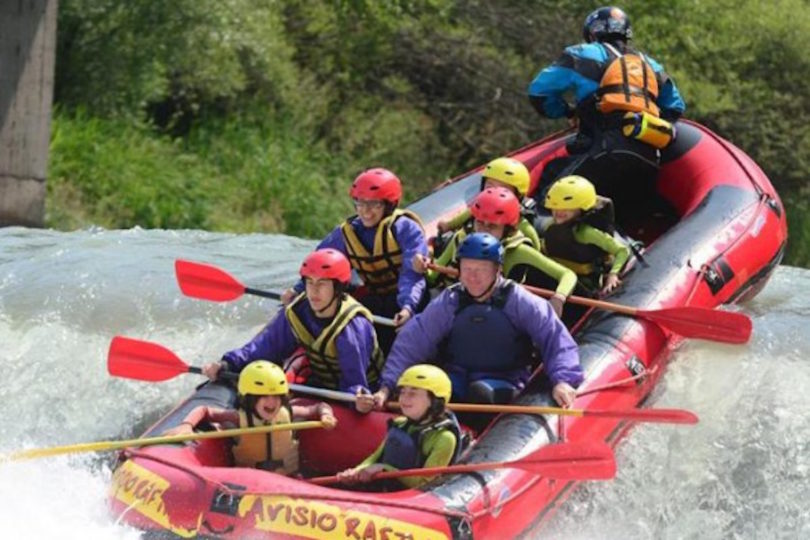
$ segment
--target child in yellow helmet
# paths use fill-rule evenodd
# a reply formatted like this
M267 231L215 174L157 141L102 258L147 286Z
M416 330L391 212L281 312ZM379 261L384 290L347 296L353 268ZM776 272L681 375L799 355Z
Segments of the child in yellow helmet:
M376 473L383 471L400 470L425 467L440 467L449 465L457 458L460 451L461 432L457 419L446 407L452 393L452 384L447 374L437 366L425 364L417 364L404 371L397 382L398 398L403 415L391 421L385 438L378 448L359 465L337 474L340 480L347 483L367 483L373 481ZM420 476L398 478L394 487L415 488L435 478Z
M302 405L289 400L289 388L285 374L279 366L264 360L250 362L241 372L238 380L239 408L234 410L221 409L213 407L199 406L190 411L179 425L167 431L168 435L190 434L198 424L204 421L234 424L241 428L289 423L295 420L319 419L328 430L334 428L337 422L330 406L325 403ZM249 434L234 439L232 450L235 465L242 467L255 467L287 475L295 474L298 470L298 444L293 431L279 431L270 433ZM271 442L268 448L268 435Z
M530 173L523 163L513 158L502 157L489 162L481 172L482 176L480 191L494 187L505 187L511 190L521 203L524 213L533 213L534 200L527 196L530 185ZM448 220L438 221L437 228L439 234L449 231L458 229L465 225L471 218L470 209L466 209ZM532 246L539 250L541 245L538 234L532 223L522 215L517 229L531 241Z
M574 271L578 277L578 282L591 292L599 292L603 297L614 291L621 283L619 274L630 256L630 247L612 234L612 215L604 216L613 213L602 211L611 209L609 199L598 197L593 184L584 177L573 175L559 179L548 189L544 206L552 212L553 219L543 230L543 253Z

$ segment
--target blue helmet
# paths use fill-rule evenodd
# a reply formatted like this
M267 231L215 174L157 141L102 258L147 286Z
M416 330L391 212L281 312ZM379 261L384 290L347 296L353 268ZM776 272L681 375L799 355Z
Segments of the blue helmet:
M466 258L470 259L485 260L491 261L500 265L503 261L504 249L499 240L489 233L474 233L467 236L463 241L456 252L456 256L458 260Z
M600 8L590 13L586 18L583 27L583 36L586 42L590 43L595 41L599 42L617 39L627 41L632 38L632 30L629 19L624 11L617 7L610 6Z

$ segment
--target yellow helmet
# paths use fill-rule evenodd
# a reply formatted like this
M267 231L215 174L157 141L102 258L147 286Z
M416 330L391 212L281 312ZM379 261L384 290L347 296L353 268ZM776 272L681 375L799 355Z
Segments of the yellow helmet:
M592 183L582 176L572 175L561 178L556 181L550 188L547 193L544 205L547 209L554 210L568 210L579 209L585 211L589 210L594 207L597 201L597 197L595 189Z
M482 176L484 179L489 178L496 180L517 189L521 197L525 197L528 192L530 185L530 175L528 170L524 164L514 158L502 157L489 162L482 171Z
M263 360L258 360L250 363L241 371L238 382L238 391L240 395L288 395L289 388L285 373L280 367L273 363Z
M397 386L406 386L423 389L432 392L436 397L444 399L446 403L449 402L452 391L452 384L447 374L440 368L436 366L427 364L419 364L406 369L402 374L397 382Z

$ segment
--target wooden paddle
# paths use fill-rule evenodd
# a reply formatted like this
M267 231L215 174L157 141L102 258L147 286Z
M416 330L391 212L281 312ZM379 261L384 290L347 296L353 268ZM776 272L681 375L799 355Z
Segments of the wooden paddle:
M655 409L657 408L604 410L590 409L571 409L547 406L533 406L490 404L451 403L446 406L451 410L458 412L499 413L522 414L551 414L565 416L596 417L607 418L619 418L637 422L654 423L693 424L698 423L698 417L690 411L679 409ZM291 385L291 389L296 392L326 399L348 402L356 402L356 396L349 393L300 385ZM386 408L398 409L400 405L396 402L387 402Z
M615 477L616 469L615 457L609 446L604 443L562 443L547 445L523 458L510 461L463 464L438 467L379 472L373 476L373 480L418 476L433 476L441 474L455 474L503 468L512 468L521 469L544 477L568 480L586 480L611 479ZM314 477L308 481L320 485L336 483L340 481L337 476Z
M280 424L248 428L231 429L219 431L195 433L181 435L161 436L115 441L104 441L26 450L13 453L6 456L0 456L0 462L4 461L23 460L71 453L107 451L135 447L163 444L169 444L195 440L235 437L250 434L259 434L279 431L312 429L325 427L321 421L305 421L286 424Z
M219 302L235 300L246 294L277 300L281 299L281 293L250 288L245 286L232 276L220 268L211 265L178 259L175 263L176 277L180 288L185 296ZM395 326L393 319L374 315L373 320L375 324L387 326Z
M685 306L652 310L644 310L614 303L576 296L569 296L566 301L573 303L646 319L654 322L666 330L686 337L738 344L746 343L750 338L752 330L752 323L749 317L741 313L728 312L693 306ZM457 277L458 273L456 269L429 263L428 267L452 277ZM556 292L523 284L523 287L534 294L545 297L552 297Z
M111 375L131 379L154 382L167 380L184 373L202 374L200 367L190 366L168 349L156 343L138 340L117 335L111 342L108 354L108 371ZM611 410L573 409L539 406L497 405L451 403L447 406L452 410L491 413L548 414L610 418L619 418L638 422L661 423L694 424L698 422L697 416L689 411L678 409L633 409ZM293 391L322 398L355 403L356 396L349 393L294 384L289 385ZM399 408L396 402L385 404L392 408ZM237 377L232 372L226 376Z

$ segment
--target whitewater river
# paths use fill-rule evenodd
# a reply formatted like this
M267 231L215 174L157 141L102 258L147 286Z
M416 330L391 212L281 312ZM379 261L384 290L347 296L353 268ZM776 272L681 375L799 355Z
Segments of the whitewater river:
M112 378L106 372L106 352L111 336L122 335L155 341L171 349L188 363L201 364L248 340L278 306L272 301L248 297L224 305L183 298L174 281L173 263L177 257L217 264L251 287L279 290L288 284L313 242L281 236L213 234L193 231L95 230L69 233L9 228L0 230L0 454L22 449L134 437L201 381L191 374L164 383L144 383ZM695 410L702 420L694 427L641 424L617 447L618 475L612 482L582 484L538 538L810 538L810 272L781 266L761 295L743 308L754 319L754 336L746 347L693 342L681 347L649 403L656 406ZM111 454L85 454L0 464L0 538L140 538L138 532L115 523L106 510L106 491L110 476Z

